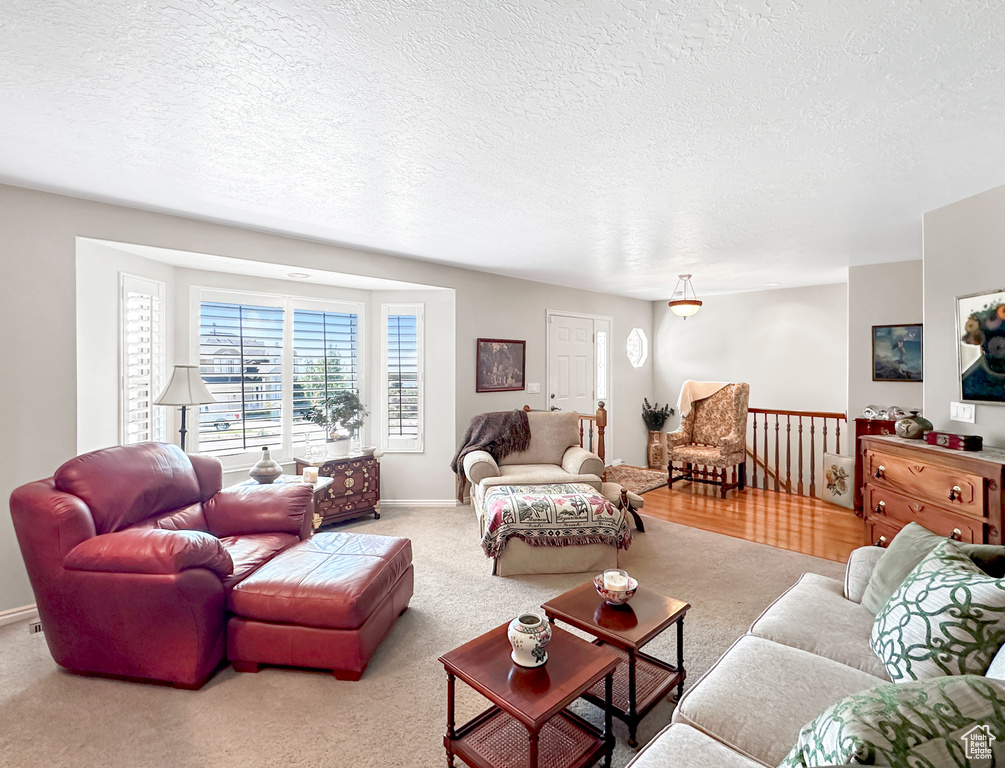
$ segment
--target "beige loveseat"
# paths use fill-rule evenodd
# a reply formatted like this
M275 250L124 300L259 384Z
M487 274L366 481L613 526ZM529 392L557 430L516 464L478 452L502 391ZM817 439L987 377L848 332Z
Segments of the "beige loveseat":
M621 487L602 483L604 464L598 456L580 446L579 417L575 412L531 412L527 413L531 436L527 450L509 454L497 462L487 451L475 451L466 455L463 461L464 472L472 487L471 499L479 524L480 536L485 534L486 519L483 503L488 489L495 486L583 483L606 495L614 503L619 504ZM611 567L617 567L617 549L604 544L589 544L559 547L532 546L519 539L511 539L500 557L495 558L492 565L493 573L502 576L538 573L596 572Z
M629 765L633 768L759 768L778 765L795 744L802 727L844 696L890 681L889 677L869 643L874 616L860 604L870 574L885 550L877 547L863 547L852 552L843 582L809 572L765 610L753 625L683 697L674 711L671 724L656 736Z

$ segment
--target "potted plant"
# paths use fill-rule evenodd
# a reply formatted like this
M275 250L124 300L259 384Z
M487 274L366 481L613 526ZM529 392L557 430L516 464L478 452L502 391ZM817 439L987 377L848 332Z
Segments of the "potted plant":
M666 451L662 435L662 429L669 416L674 415L674 409L668 404L660 408L658 401L651 405L645 397L641 415L649 430L649 439L647 449L647 460L650 468L666 468Z
M350 390L340 390L331 396L306 410L301 418L325 429L329 441L335 442L333 456L340 457L348 455L351 437L363 426L368 413L355 392Z

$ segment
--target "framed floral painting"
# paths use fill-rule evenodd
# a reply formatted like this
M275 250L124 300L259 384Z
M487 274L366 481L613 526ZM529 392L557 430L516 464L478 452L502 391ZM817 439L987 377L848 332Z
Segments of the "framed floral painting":
M957 297L957 343L961 399L965 401L998 404L1005 404L1005 289Z
M873 381L896 381L919 382L923 381L923 327L920 323L908 325L885 325L872 327Z

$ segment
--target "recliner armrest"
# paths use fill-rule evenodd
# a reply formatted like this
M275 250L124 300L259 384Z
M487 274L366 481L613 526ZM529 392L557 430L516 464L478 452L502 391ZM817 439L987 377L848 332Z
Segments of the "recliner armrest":
M172 574L191 568L206 568L221 577L231 575L234 565L230 555L215 536L201 531L177 531L154 528L126 530L95 536L80 543L69 552L64 561L64 567L71 570L94 571L122 573Z
M593 475L602 476L604 472L604 465L602 460L595 454L579 446L572 446L567 449L563 455L561 467L567 472L573 475Z
M304 523L304 516L313 498L313 486L298 482L274 485L236 486L221 491L203 504L203 512L211 533L220 537L258 533L286 532L300 534Z
M861 603L867 584L878 561L887 550L876 546L863 546L852 551L848 560L844 582L844 598L857 603Z
M501 473L496 461L487 451L479 450L468 453L463 460L464 473L470 483L476 485L486 478L499 477Z

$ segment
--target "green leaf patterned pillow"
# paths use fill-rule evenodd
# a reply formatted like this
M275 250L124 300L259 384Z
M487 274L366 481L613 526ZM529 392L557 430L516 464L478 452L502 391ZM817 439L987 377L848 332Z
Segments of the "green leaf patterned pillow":
M871 633L871 647L883 663L892 681L901 682L949 675L984 674L998 650L1005 642L1005 581L988 576L963 554L953 541L947 540L938 546L918 564L876 616Z
M803 728L794 747L778 768L810 768L821 766L858 764L934 768L1005 765L1005 684L974 675L964 675L897 684L884 684L849 696L835 704ZM964 734L984 725L995 738L991 743L994 761L968 762Z

